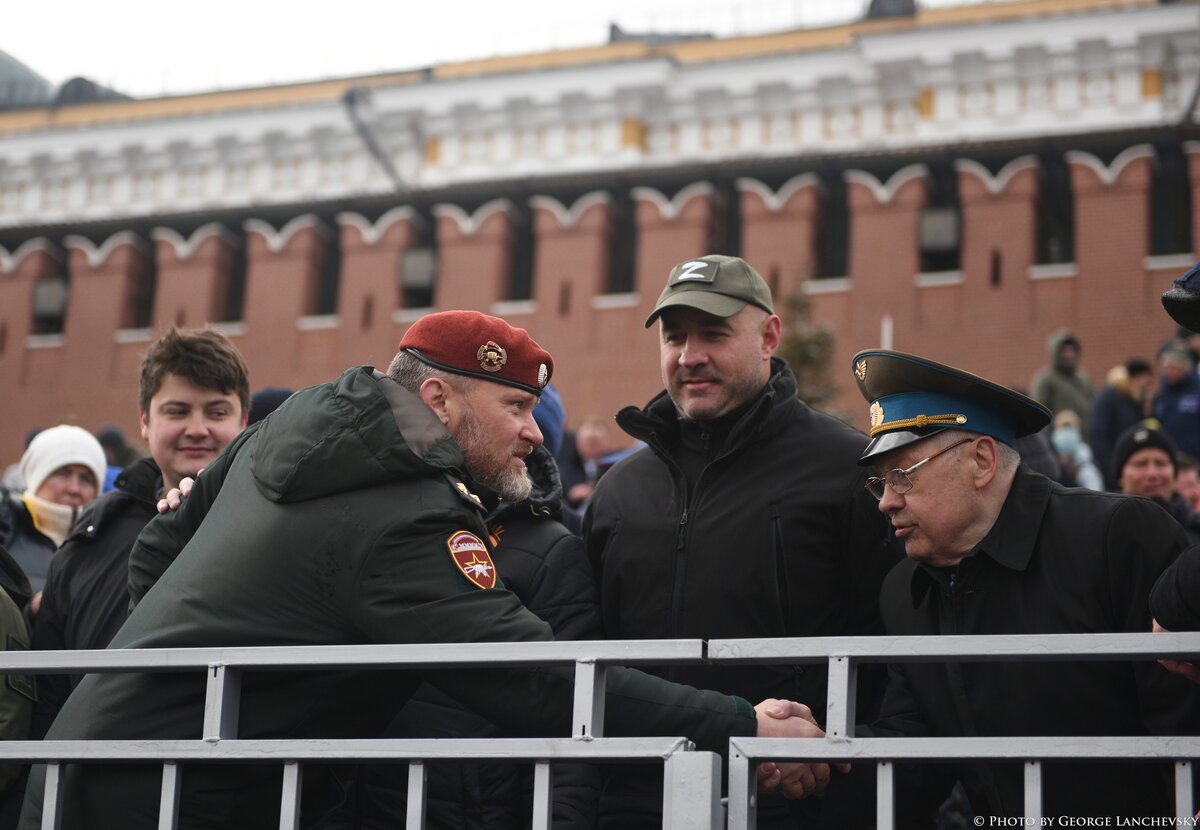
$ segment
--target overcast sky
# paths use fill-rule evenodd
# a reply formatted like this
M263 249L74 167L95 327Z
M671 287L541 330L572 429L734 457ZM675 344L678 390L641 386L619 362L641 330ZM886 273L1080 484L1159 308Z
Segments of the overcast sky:
M5 4L0 47L57 85L79 74L137 97L248 86L406 69L442 62L606 42L610 21L632 31L705 31L723 35L754 33L845 21L860 16L867 0L496 0L338 0L314 4L265 0L208 0L202 3L175 3L162 0L107 0L83 3L76 0L14 0ZM941 5L965 0L934 0Z

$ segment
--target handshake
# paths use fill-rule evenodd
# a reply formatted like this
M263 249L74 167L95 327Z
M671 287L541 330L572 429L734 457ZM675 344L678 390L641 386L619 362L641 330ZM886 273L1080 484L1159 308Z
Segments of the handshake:
M764 762L759 764L757 771L758 785L761 792L781 792L786 798L797 799L823 792L830 782L830 766L824 763ZM757 737L772 738L801 737L825 737L807 705L786 700L767 699L755 706L757 718ZM849 772L849 764L837 764L838 772Z

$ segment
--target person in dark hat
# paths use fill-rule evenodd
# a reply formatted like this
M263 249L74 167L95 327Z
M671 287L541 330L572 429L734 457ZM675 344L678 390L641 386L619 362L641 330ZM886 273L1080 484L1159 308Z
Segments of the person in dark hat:
M269 386L257 391L251 395L247 426L257 423L270 414L293 394L293 390L281 387Z
M801 401L792 369L775 354L782 335L769 287L752 265L736 256L708 255L681 262L672 269L645 326L657 328L663 390L644 407L627 406L615 418L620 428L647 445L613 466L599 480L584 518L587 551L598 569L606 632L611 638L815 637L882 633L877 596L883 577L902 554L889 541L885 521L862 486L867 474L854 465L868 441L861 432ZM734 694L794 694L824 718L827 689L826 666L732 666L670 667L663 676ZM608 766L599 824L601 830L662 827L662 778L646 766ZM758 828L837 826L839 820L816 798L796 804L763 797L757 806ZM859 714L870 718L877 706L884 679L879 667L863 667L858 693Z
M1051 414L1031 399L967 372L906 353L872 349L854 356L852 368L861 393L870 405L870 442L859 462L877 470L866 485L905 546L907 558L888 575L880 595L884 623L890 635L1025 634L1149 631L1147 598L1157 576L1189 542L1181 527L1152 501L1061 486L1022 465L1012 445L1017 437L1042 429ZM1200 691L1150 661L1093 663L997 662L968 664L908 663L893 666L880 718L869 730L881 736L1131 735L1196 734L1200 729ZM1043 814L1050 816L1141 816L1173 814L1171 765L1055 762L1043 765ZM1021 764L965 764L925 769L921 779L897 786L906 810L921 815L943 801L956 779L964 787L976 816L1024 816Z
M1120 492L1152 499L1174 517L1187 532L1193 543L1200 542L1200 517L1183 496L1176 492L1175 485L1179 470L1179 453L1173 440L1150 419L1131 427L1120 436L1114 448L1113 461Z
M130 555L131 614L110 648L548 640L552 632L497 579L494 544L483 521L490 504L526 500L533 489L525 461L543 439L531 413L554 370L553 359L526 331L476 311L448 311L424 316L406 331L387 373L368 367L351 368L334 381L301 390L254 428L243 432L197 479L181 508L148 524ZM246 673L241 682L240 738L375 737L424 679L509 732L571 735L573 672L568 668L503 668L460 671L353 672ZM683 687L629 669L609 668L606 723L611 733L687 735L701 748L722 751L732 735L823 735L802 705L773 700L754 708L744 698ZM203 720L203 689L170 674L87 674L65 705L46 739L200 739ZM263 828L279 822L280 773L277 765L190 765L180 784L180 827ZM158 827L160 766L69 764L63 768L62 829L94 828L97 815L108 826L131 830ZM305 816L324 815L332 805L323 796L345 793L347 767L305 766ZM821 788L829 769L802 764L777 766L766 784L798 792ZM20 828L33 830L41 825L45 770L37 766L31 775Z

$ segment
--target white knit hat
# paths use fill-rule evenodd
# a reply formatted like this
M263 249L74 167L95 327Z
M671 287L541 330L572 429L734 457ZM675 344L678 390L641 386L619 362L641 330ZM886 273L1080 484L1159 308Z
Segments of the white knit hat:
M66 465L79 464L90 468L95 476L98 489L103 486L107 464L104 452L98 440L88 431L79 427L65 424L43 430L36 435L27 448L20 462L20 470L26 484L26 492L34 494L54 471Z

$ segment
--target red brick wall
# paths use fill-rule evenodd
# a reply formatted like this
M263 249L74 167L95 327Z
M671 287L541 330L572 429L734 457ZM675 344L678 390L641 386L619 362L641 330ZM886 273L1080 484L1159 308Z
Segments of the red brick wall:
M1134 355L1148 356L1175 330L1157 297L1184 268L1173 262L1146 270L1150 161L1133 154L1108 170L1075 158L1071 173L1076 196L1077 276L1031 280L1036 244L1037 171L1028 168L991 182L976 172L959 171L962 212L962 282L948 285L918 286L917 220L927 195L919 170L875 187L858 180L847 185L851 220L848 289L811 295L812 318L835 333L833 376L842 387L829 408L847 412L863 427L866 409L849 379L850 357L860 349L879 346L881 317L893 318L895 347L974 370L1004 384L1023 386L1046 360L1045 336L1058 326L1071 326L1083 341L1083 364L1098 384L1109 367ZM604 296L613 233L611 205L597 197L576 212L534 207L535 253L532 303L511 307L511 322L527 327L557 357L555 382L563 393L571 427L590 416L611 417L622 405L642 404L661 389L656 331L642 326L674 264L706 253L714 218L711 188L688 188L673 201L641 191L636 200L637 245L632 295ZM249 231L244 324L228 330L250 365L252 390L273 384L295 388L326 380L353 364L387 365L408 322L395 323L399 255L418 240L410 219L401 217L366 240L360 223L341 223L342 267L337 317L296 325L311 310L328 236L303 222L282 234ZM136 244L118 245L93 266L82 248L71 248L71 300L61 345L28 348L32 282L61 268L50 254L34 249L0 267L0 384L6 390L0 429L0 465L17 459L27 428L69 421L93 429L115 422L135 439L137 367L148 341L132 333L116 334L127 289L147 255ZM473 216L440 211L437 221L440 265L435 306L491 310L507 296L514 238L508 211L487 205ZM797 289L812 271L817 194L813 186L796 186L778 201L751 187L740 192L744 256L776 285L777 298ZM213 235L182 258L172 242L157 241L158 286L152 318L155 332L176 321L195 326L223 316L232 251L227 242ZM1193 200L1200 203L1200 154L1189 155ZM1195 212L1193 235L1200 247L1200 213ZM992 254L999 253L998 281L993 281Z

